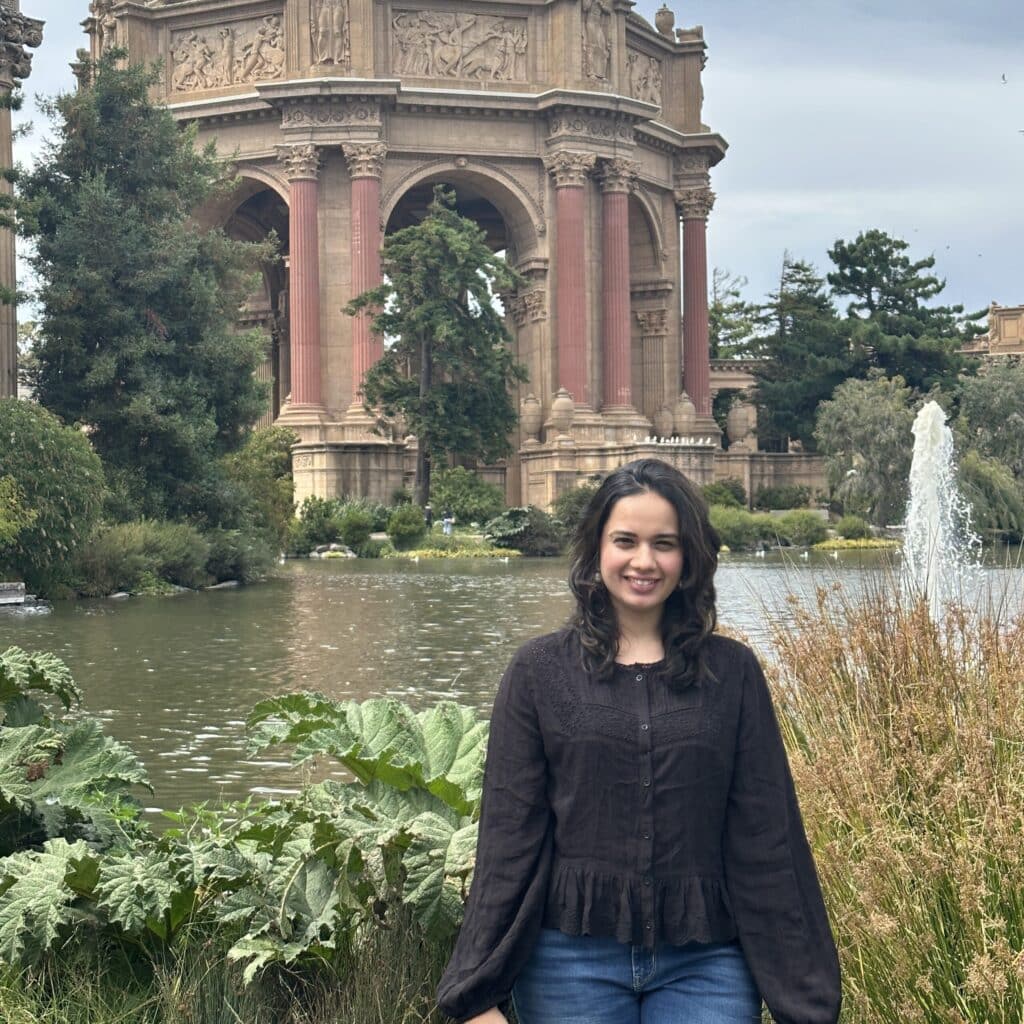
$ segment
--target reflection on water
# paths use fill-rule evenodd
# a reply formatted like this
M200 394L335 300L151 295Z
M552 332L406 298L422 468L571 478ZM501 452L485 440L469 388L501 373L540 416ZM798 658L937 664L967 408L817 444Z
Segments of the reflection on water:
M253 792L269 795L294 791L301 776L279 756L250 757L245 753L244 719L254 704L266 696L298 689L316 689L338 699L393 695L419 707L447 697L488 710L503 667L520 642L562 625L570 611L565 562L554 560L406 563L331 560L289 563L274 580L254 587L121 602L91 601L60 605L49 615L0 615L0 649L15 644L31 650L51 650L67 662L84 693L86 711L104 720L110 733L134 747L146 765L155 788L154 806L167 808L205 800L232 799ZM721 623L764 646L771 624L786 623L786 594L812 598L816 588L839 580L853 594L881 578L877 560L846 556L839 562L818 555L804 562L724 557L717 580ZM1019 570L990 570L987 580L991 590L1019 608Z

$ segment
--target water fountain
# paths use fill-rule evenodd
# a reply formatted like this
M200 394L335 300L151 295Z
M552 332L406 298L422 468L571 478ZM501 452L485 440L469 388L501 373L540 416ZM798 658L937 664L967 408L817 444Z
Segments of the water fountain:
M938 621L945 607L952 601L963 598L966 583L979 566L980 538L970 529L970 506L959 492L956 480L952 432L946 423L946 414L936 401L929 401L920 410L913 425L914 446L910 478L910 492L904 540L904 560L908 586L913 597L926 597L933 620Z

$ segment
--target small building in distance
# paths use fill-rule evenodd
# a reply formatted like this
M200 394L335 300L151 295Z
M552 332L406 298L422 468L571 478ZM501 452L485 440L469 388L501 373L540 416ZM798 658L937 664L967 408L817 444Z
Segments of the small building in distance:
M971 343L964 347L965 353L987 359L1009 357L1024 358L1024 305L1010 306L1001 306L994 301L989 305L988 318L988 331L974 338Z

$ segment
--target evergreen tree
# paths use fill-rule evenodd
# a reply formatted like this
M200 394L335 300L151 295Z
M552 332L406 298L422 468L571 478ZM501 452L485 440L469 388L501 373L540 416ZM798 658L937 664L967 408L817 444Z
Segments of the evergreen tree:
M385 283L352 300L347 309L352 316L366 309L377 310L372 322L374 331L389 339L384 355L366 375L362 389L368 406L379 406L387 418L399 415L419 441L415 501L422 506L429 500L431 465L451 454L491 462L510 453L509 437L518 418L508 390L514 382L526 379L525 368L515 361L510 345L512 339L492 302L492 291L506 291L518 284L517 274L485 244L485 232L456 212L454 193L437 186L425 220L386 237L381 255Z
M937 387L954 395L961 372L973 370L975 364L960 352L964 343L983 329L973 323L981 313L964 318L962 305L947 306L927 304L944 290L945 282L931 273L936 261L933 255L912 263L906 252L908 243L875 229L860 233L852 243L839 239L828 253L836 269L827 275L835 295L851 297L847 310L854 346L863 352L868 365L888 377L900 376L914 389L924 394Z
M90 87L51 100L45 108L57 128L55 139L20 184L19 212L23 233L34 243L30 260L38 278L41 313L32 385L40 402L68 422L83 425L111 474L131 491L127 504L133 511L155 516L193 514L215 487L209 480L217 456L238 446L266 405L266 390L254 377L265 343L260 333L236 330L238 310L251 289L255 268L272 254L270 247L234 242L220 230L201 231L191 218L197 208L226 194L231 187L212 145L196 151L194 129L181 131L170 112L149 101L157 70L118 64L124 53L111 52L97 62Z
M788 253L784 256L779 287L761 309L760 351L766 361L755 371L759 411L758 432L764 448L785 450L787 438L796 438L813 449L815 418L819 404L830 397L837 385L857 372L857 356L850 346L848 329L838 315L821 278L809 263L793 259Z
M748 283L745 277L731 274L727 269L715 267L712 273L711 300L709 304L709 336L710 358L715 359L733 359L757 354L759 340L755 338L758 322L758 306L745 300L741 293Z
M981 454L1000 462L1024 485L1024 365L1017 363L995 363L982 375L965 381L960 399L959 414L956 427L968 446L976 448Z

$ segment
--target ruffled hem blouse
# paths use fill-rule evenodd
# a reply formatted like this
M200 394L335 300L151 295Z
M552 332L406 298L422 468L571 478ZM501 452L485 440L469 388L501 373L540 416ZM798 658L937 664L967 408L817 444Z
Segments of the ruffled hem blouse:
M543 926L572 935L600 936L643 947L738 940L761 995L778 1024L836 1024L841 1000L838 959L766 681L754 654L742 644L716 635L707 640L706 674L694 684L679 686L666 676L663 664L619 666L607 682L585 671L575 633L565 630L529 641L514 656L499 686L491 721L474 877L455 951L438 988L439 1007L460 1022L506 1002Z

